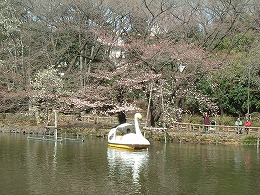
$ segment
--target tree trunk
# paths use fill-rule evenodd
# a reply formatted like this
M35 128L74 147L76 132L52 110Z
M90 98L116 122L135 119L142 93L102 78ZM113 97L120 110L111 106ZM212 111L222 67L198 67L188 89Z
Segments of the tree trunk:
M127 123L126 122L126 117L125 113L121 111L121 112L118 113L118 118L119 124Z
M155 127L157 122L159 121L161 113L161 110L159 114L158 115L158 111L156 114L154 107L153 109L153 106L151 106L151 111L150 112L151 118L150 122L151 120L151 126L154 127Z

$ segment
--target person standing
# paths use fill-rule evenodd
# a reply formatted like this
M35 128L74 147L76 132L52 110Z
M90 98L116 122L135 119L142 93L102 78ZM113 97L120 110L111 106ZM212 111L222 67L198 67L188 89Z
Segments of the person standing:
M245 130L248 135L249 129L249 128L251 125L252 124L250 120L248 119L244 126L245 126Z
M241 128L242 124L242 121L240 119L239 117L235 123L235 127L236 125L237 127L236 126L237 134L240 133L238 134L242 134L242 126Z
M203 116L204 130L206 134L208 132L208 128L209 126L207 125L210 125L210 119L208 113L209 112L205 112Z

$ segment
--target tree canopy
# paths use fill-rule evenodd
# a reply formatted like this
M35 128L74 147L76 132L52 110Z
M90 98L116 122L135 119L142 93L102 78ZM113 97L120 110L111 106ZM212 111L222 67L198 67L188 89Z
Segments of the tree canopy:
M260 72L259 47L260 14L258 1L228 0L207 1L193 0L178 1L170 0L140 0L128 1L106 0L69 0L65 1L53 0L38 0L34 1L26 0L3 0L0 5L1 51L0 72L1 76L0 85L1 112L16 112L27 110L33 106L40 110L48 108L53 109L58 109L63 112L77 112L94 109L102 113L123 113L129 110L135 110L147 108L149 103L152 125L167 124L171 118L178 121L182 113L200 113L206 110L216 114L228 114L237 115L254 112L259 112L260 107L259 80Z

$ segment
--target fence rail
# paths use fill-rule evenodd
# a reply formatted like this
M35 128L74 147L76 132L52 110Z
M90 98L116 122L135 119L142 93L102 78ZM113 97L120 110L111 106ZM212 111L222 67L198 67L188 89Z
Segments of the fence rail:
M168 131L179 131L198 132L205 132L205 128L207 127L207 132L212 133L219 133L223 132L230 133L240 133L240 130L242 134L243 133L254 135L260 135L260 127L253 127L235 126L216 125L204 125L200 124L184 123L178 123L176 122L170 127Z
M244 134L246 133L252 135L259 135L260 137L260 127L249 127L247 132L246 127L242 126L236 126L214 125L204 125L200 124L186 123L174 122L171 126L166 129L167 128L157 127L145 127L145 123L140 122L140 126L146 131L154 131L181 132L188 132L201 133L205 132L205 127L208 127L208 133L239 133L239 129L237 128L241 128L242 133ZM110 126L114 126L118 124L118 120L117 117L109 116L86 115L80 117L80 121L93 124L102 124ZM66 115L62 118L68 120L79 120L78 116L72 115ZM131 118L127 118L128 123L133 123L133 119Z

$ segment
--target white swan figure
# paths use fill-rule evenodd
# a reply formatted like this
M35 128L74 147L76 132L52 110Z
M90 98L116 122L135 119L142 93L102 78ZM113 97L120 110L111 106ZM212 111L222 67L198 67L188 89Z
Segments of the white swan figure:
M136 135L142 136L141 129L140 131L138 119L142 119L142 115L140 113L136 113L134 116L134 121L136 133Z
M108 135L108 145L112 147L116 147L130 149L145 149L149 147L150 146L150 142L143 136L139 127L139 122L137 121L143 117L140 113L136 113L134 117L134 127L133 125L128 123L124 123L120 125L115 128L111 129Z

